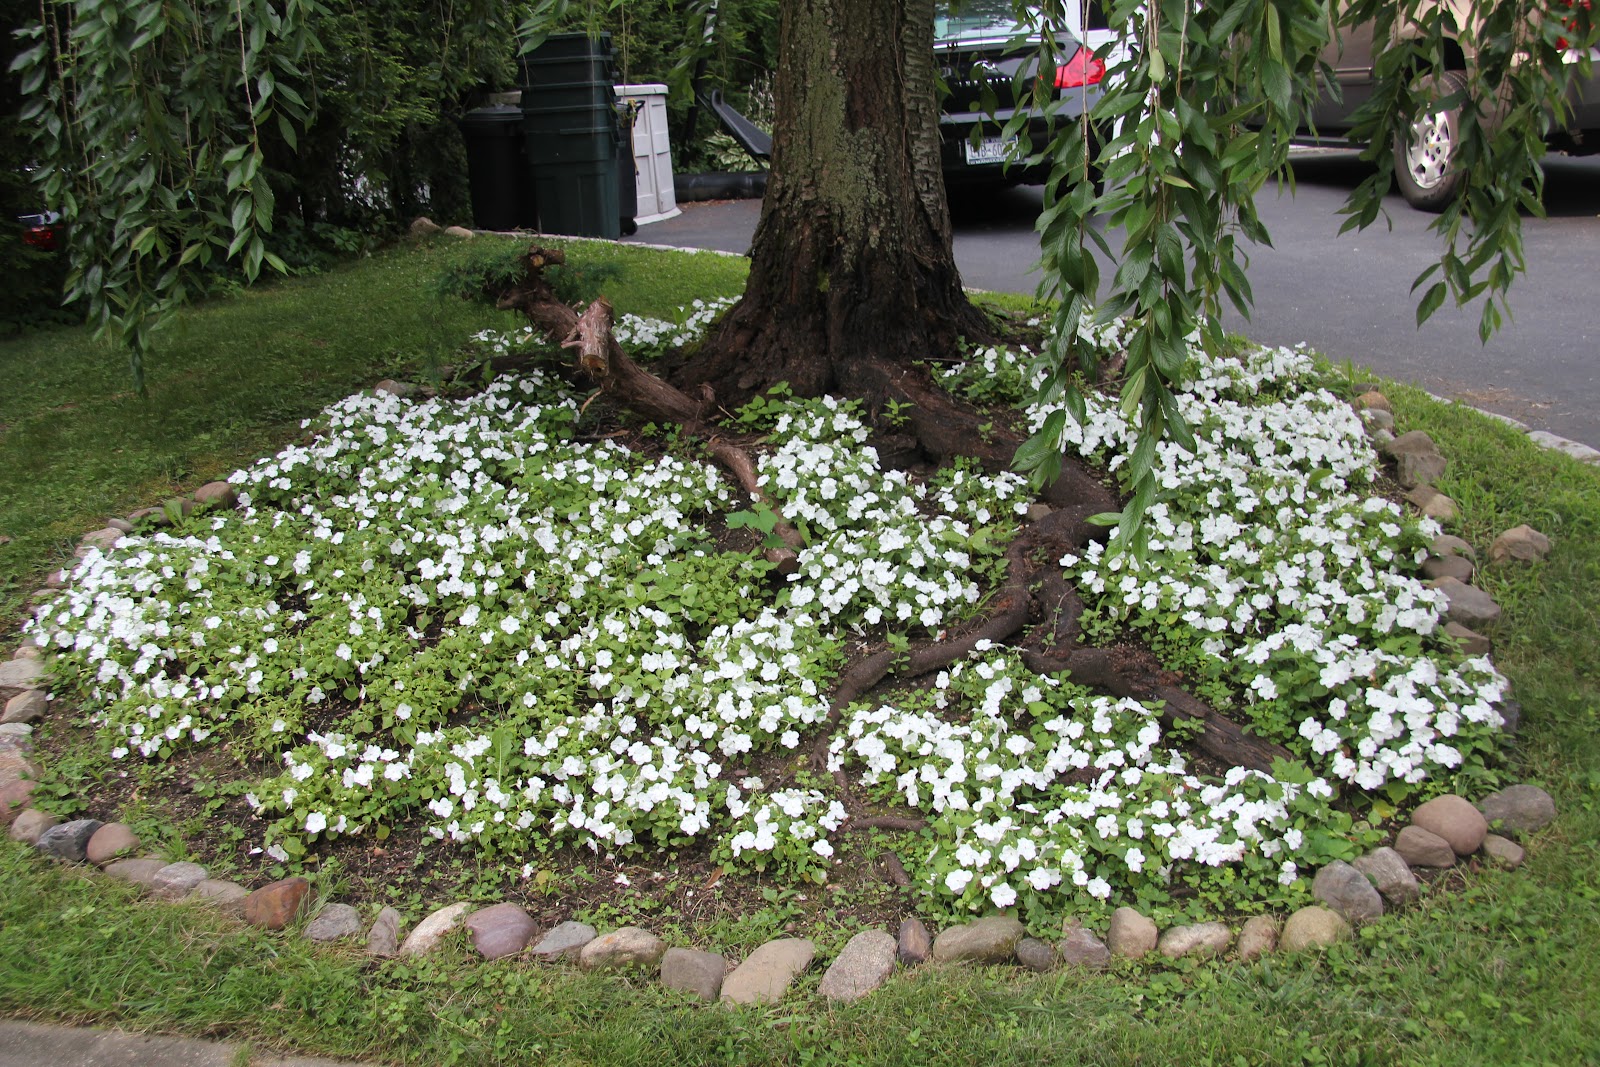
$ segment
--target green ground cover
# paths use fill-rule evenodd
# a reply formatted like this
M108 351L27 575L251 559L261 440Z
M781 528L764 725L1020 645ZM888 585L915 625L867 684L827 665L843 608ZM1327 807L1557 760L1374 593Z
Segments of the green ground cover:
M805 992L769 1012L707 1012L671 998L651 985L508 965L472 965L463 945L424 963L383 963L242 931L195 909L148 904L70 872L42 868L14 846L0 856L0 1007L17 1014L84 1019L187 1032L225 1033L311 1051L409 1062L1096 1063L1577 1063L1592 1059L1600 967L1581 948L1600 935L1596 855L1600 766L1594 747L1600 500L1597 472L1536 448L1515 432L1402 387L1387 387L1403 427L1429 430L1452 463L1440 487L1463 505L1462 536L1483 547L1502 529L1527 521L1556 541L1553 558L1533 568L1487 568L1481 582L1507 608L1495 655L1524 709L1524 728L1513 743L1511 778L1538 781L1554 794L1563 817L1531 843L1528 866L1516 873L1473 872L1450 878L1408 912L1365 928L1357 942L1317 958L1279 959L1254 967L1165 963L1122 968L1106 976L1024 977L1012 971L922 972L849 1009L828 1010ZM14 599L96 520L230 471L298 434L300 421L333 399L390 372L450 359L464 334L489 321L466 305L431 303L416 296L448 252L434 246L391 253L328 278L286 284L198 310L176 336L197 338L185 386L151 408L118 393L121 370L66 332L50 347L18 349L37 371L48 357L60 368L53 391L4 399L0 462L13 480L0 500L0 531L17 539L0 550ZM674 257L608 285L621 311L662 315L691 299L737 289L742 263L709 257ZM796 920L828 951L849 933L833 915L776 892L702 947L746 946ZM70 456L121 449L123 467L84 470ZM54 409L73 430L49 442L36 412ZM259 341L319 321L326 327L279 346ZM319 286L338 284L340 314L319 311ZM308 336L330 342L315 364L304 363ZM131 421L149 432L122 443L116 426ZM31 478L11 475L13 444L18 465L33 463Z

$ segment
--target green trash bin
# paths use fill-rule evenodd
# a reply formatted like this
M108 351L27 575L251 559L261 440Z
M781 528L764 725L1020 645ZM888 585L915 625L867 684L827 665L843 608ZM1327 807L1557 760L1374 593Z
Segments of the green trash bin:
M617 114L609 35L564 34L555 36L521 59L523 129L532 170L542 232L616 239L621 235L618 158L621 135Z

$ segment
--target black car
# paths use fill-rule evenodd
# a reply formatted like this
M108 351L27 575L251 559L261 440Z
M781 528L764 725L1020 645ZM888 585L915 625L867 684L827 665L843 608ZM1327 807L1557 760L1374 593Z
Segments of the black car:
M1025 161L1043 151L1051 136L1051 120L1042 114L1031 115L1023 133L1007 139L1003 131L1018 111L1016 83L1018 72L1036 69L1038 39L1017 23L1014 8L1008 0L965 0L956 4L939 3L935 20L935 59L943 85L940 122L942 167L947 184L1002 183L1042 184L1049 178L1049 163ZM1098 99L1107 65L1068 33L1057 34L1053 81L1060 103L1052 118L1057 123L1076 119Z

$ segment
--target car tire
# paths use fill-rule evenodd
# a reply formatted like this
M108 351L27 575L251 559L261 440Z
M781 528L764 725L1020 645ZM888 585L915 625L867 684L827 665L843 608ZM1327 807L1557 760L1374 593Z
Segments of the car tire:
M1428 102L1422 113L1408 120L1403 117L1397 125L1394 144L1395 175L1401 195L1414 209L1439 213L1459 195L1465 176L1455 165L1460 125L1460 107L1440 108L1437 102L1465 90L1466 76L1460 71L1448 71L1421 81L1418 86L1420 97Z

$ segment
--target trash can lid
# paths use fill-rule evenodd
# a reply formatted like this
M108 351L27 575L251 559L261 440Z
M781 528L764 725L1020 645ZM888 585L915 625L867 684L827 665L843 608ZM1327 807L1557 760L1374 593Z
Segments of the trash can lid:
M668 85L656 83L645 83L643 84L620 84L615 86L615 92L620 96L639 96L666 95L668 91Z
M514 123L520 124L523 120L523 113L521 107L505 104L498 104L472 109L463 114L459 120L462 125L487 126Z

